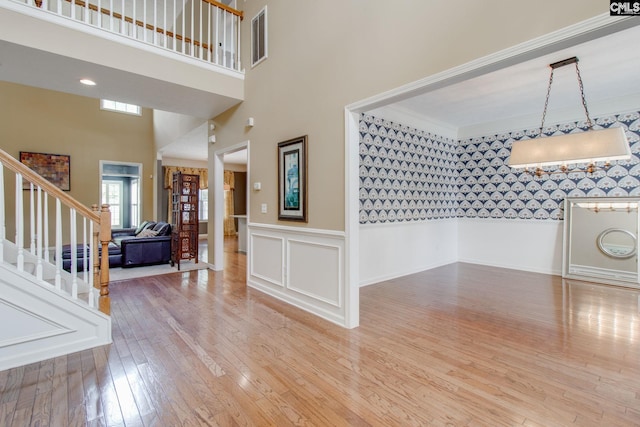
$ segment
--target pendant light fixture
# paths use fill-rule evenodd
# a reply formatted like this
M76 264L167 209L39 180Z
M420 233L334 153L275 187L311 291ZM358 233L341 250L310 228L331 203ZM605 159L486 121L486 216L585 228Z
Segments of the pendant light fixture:
M584 89L578 65L578 57L574 57L550 64L551 71L540 129L539 137L534 139L517 141L513 143L509 163L512 168L524 168L524 171L539 177L545 174L564 173L578 171L593 173L598 169L597 162L604 162L603 168L608 168L611 160L622 160L631 158L630 147L623 128L617 127L595 130L589 114L584 93ZM546 137L542 136L555 69L570 64L575 64L578 82L588 130L584 132L572 133ZM571 164L587 164L586 168L569 168ZM549 171L549 166L558 166L557 170Z

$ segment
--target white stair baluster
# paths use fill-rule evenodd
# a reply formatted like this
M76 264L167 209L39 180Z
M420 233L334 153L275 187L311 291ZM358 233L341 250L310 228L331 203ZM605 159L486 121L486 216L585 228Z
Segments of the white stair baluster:
M83 216L83 247L82 252L83 250L83 281L88 282L88 253L87 228L87 218Z
M158 28L157 7L157 2L153 2L153 27L154 27L152 40L154 45L158 45L158 33L157 28Z
M235 44L236 48L236 65L235 69L238 71L241 71L241 54L240 33L240 18L236 15L234 19L235 20L237 33L236 34Z
M35 203L34 196L35 198L34 184L30 182L30 192L29 190L30 198L30 252L34 255L36 254L35 237L36 239L35 220Z
M89 276L88 274L89 292L88 301L90 307L95 307L94 280L93 268L94 262L94 252L93 248L89 248L88 255L88 262ZM90 221L89 226L90 227L89 234L89 238L92 243L93 241L94 229L94 225L93 221ZM87 259L85 257L85 262Z
M44 210L43 212L44 218L43 222L44 226L43 236L44 248L44 258L47 262L51 261L50 255L49 244L49 217L48 212L49 214L48 203L49 195L45 192L43 193L44 203Z
M173 42L173 50L177 52L177 20L178 22L177 13L176 0L173 0L173 18L172 16L173 24L173 38L172 36Z
M213 27L212 26L212 22L211 20L212 16L211 11L213 6L211 4L207 3L207 9L208 13L207 22L208 22L207 29L207 47L208 45L207 52L207 59L210 63L212 60L212 51L211 36Z
M71 256L71 267L70 269L72 277L72 290L71 295L73 299L77 299L77 292L78 288L77 277L77 234L76 211L74 208L70 208L70 234Z
M125 10L125 4L124 0L122 0L121 3L121 16L120 33L126 35L126 29Z
M227 17L228 13L224 11L223 10L222 36L222 56L223 54L222 65L227 68L227 36Z
M16 174L16 190L15 194L16 204L16 214L15 218L16 228L16 235L15 242L18 248L17 261L17 267L18 271L24 271L24 212L23 181L22 174Z
M137 20L137 0L133 0L132 23L131 37L132 37L137 40L138 31L136 22Z
M146 0L144 0L143 6L144 4L143 15L143 28L142 26L143 32L143 41L147 42L147 4Z
M214 44L213 48L215 49L215 61L214 59L215 64L219 65L220 64L219 55L219 33L220 13L220 9L216 7L215 22L214 28L212 28L212 31L215 31L215 37Z
M55 277L55 286L57 290L61 290L61 274L63 261L62 258L62 226L61 207L61 203L60 199L56 198L56 217L55 248L55 262L56 266Z
M36 265L36 276L38 280L43 280L43 267L42 262L43 250L42 246L43 242L42 233L43 235L43 220L42 213L43 209L42 202L42 190L40 186L37 186L37 201L36 208L37 210L36 215L37 219L36 228L36 254L37 258Z
M186 33L185 30L185 12L186 0L182 0L182 14L181 12L182 20L182 25L181 29L182 35L182 53L185 54L186 43L185 40Z
M98 0L97 7L98 11L97 12L97 26L100 28L102 28L102 11L101 0Z
M203 40L202 33L203 29L202 24L202 3L204 3L204 1L200 1L199 4L200 9L199 10L199 34L198 39L199 47L197 52L195 56L201 59L202 59L203 55Z

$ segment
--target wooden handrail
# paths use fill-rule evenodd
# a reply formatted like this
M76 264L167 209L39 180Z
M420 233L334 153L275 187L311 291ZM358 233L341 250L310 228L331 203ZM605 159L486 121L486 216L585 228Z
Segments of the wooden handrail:
M233 14L237 16L239 16L240 20L243 20L244 16L242 11L237 10L217 1L213 0L202 0L204 1L215 6Z
M0 160L4 165L15 173L22 175L28 181L38 186L51 195L59 199L65 204L73 208L80 214L97 223L100 223L100 216L67 194L35 172L0 148Z

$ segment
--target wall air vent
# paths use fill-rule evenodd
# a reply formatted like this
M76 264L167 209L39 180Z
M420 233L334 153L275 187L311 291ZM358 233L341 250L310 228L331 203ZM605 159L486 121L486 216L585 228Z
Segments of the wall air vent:
M267 58L267 8L266 6L252 19L251 30L251 45L252 67L258 64Z

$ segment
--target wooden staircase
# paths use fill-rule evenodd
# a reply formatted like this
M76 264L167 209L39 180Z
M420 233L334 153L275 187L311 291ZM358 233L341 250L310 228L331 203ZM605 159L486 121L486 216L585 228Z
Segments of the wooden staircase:
M106 253L111 234L109 206L88 208L0 149L0 278L0 319L4 320L0 332L0 371L6 369L110 343L111 333L108 257L99 258L100 247ZM71 273L62 268L64 246L91 248L81 252L70 250L71 266L77 265L79 255L88 260L81 271L71 268ZM8 229L15 238L8 238Z

